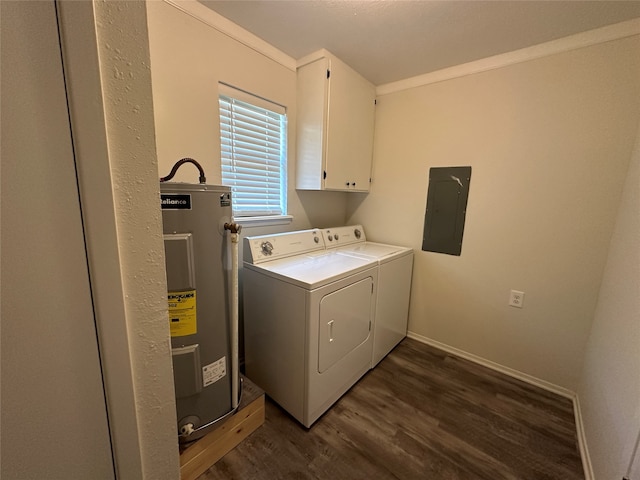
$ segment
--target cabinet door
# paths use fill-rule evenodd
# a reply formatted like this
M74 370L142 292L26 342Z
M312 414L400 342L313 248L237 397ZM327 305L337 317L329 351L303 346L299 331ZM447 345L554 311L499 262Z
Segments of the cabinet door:
M328 99L328 108L326 148L326 165L327 177L325 181L325 189L368 191L372 157L375 101L375 87L341 61L331 57Z
M297 78L297 149L296 189L320 190L324 189L324 172L326 168L324 161L326 139L325 130L327 107L327 91L328 87L327 72L329 68L328 58L321 58L298 69Z

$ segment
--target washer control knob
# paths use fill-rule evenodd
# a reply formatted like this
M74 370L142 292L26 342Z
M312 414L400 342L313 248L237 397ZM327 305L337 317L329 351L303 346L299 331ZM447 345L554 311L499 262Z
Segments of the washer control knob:
M328 237L327 237L329 241L332 241L333 240L333 236L330 234L329 233Z
M359 229L355 229L354 232L355 237L358 239L362 238L361 237L361 231Z
M314 238L314 242L317 243L319 243L319 237L315 236Z
M337 234L334 235L335 240L338 240L339 239L339 235Z
M261 250L263 254L264 255L269 256L267 255L272 255L273 247L272 243L268 241L266 241L261 244Z

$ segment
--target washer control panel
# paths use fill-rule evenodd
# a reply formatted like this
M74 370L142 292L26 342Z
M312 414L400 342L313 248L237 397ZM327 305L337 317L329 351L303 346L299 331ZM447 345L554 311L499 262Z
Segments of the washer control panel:
M350 226L338 227L323 229L322 234L324 237L325 244L327 248L333 248L359 242L365 242L366 239L363 227L360 225L352 225Z
M255 264L301 254L313 252L319 250L325 250L325 242L321 231L317 229L249 237L244 238L243 258L245 262Z

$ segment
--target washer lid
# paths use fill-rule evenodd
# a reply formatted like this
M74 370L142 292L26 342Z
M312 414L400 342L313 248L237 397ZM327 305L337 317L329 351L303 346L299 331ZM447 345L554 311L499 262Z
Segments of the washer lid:
M376 260L383 261L410 253L413 249L405 247L369 242L362 242L338 248L337 252L370 258L375 258Z
M258 265L245 263L245 268L249 268L310 290L320 287L375 266L378 264L375 259L342 254L335 251L324 251L316 254L300 255L267 262Z

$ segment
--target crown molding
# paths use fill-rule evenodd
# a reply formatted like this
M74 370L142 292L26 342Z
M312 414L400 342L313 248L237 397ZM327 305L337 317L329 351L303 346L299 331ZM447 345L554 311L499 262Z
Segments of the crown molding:
M239 42L249 48L267 57L288 69L295 72L297 67L296 60L250 32L237 25L221 15L195 0L164 0L164 2L213 28L223 34Z
M332 57L333 55L328 50L324 49L319 49L321 50L316 51L297 60L297 67L299 68L303 66L318 60L322 58Z
M640 18L638 18L591 30L552 41L467 63L447 68L402 80L377 86L375 95L380 96L408 89L461 77L491 70L544 57L611 41L640 34Z

